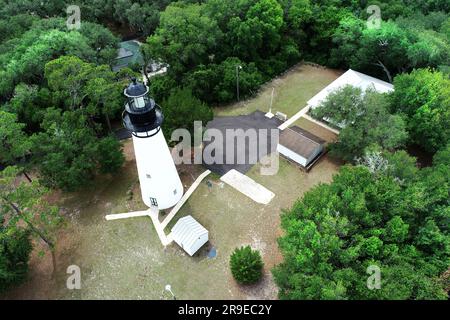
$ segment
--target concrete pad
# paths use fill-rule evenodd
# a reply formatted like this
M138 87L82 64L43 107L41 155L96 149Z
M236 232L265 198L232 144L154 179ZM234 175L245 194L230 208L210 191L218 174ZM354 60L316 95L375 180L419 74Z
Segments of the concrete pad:
M245 175L233 169L221 177L221 180L245 195L250 198L254 201L258 203L267 205L274 198L275 194L261 185L257 183L252 179Z

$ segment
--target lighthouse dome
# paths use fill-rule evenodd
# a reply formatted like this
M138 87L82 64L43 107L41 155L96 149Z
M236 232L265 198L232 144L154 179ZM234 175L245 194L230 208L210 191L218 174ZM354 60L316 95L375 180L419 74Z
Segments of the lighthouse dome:
M125 90L125 95L128 97L139 97L143 96L147 94L149 90L148 87L143 84L144 83L137 82L137 79L133 77L132 79L132 83L130 83L128 87Z
M139 133L151 131L160 127L164 119L161 109L155 102L155 101L148 96L148 87L141 83L137 82L136 78L133 78L131 84L125 89L124 94L128 98L123 115L123 122L125 127L132 132L137 132Z

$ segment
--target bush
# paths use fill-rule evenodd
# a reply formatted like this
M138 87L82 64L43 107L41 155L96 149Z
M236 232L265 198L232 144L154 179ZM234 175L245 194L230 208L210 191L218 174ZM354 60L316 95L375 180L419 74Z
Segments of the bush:
M26 277L28 269L28 262L32 247L30 237L28 231L5 229L4 227L0 227L0 293L11 286L21 283Z
M262 270L264 265L259 251L256 250L252 250L250 246L245 246L247 247L236 248L230 258L230 266L232 274L236 281L242 284L252 284L257 282L261 279L262 275Z

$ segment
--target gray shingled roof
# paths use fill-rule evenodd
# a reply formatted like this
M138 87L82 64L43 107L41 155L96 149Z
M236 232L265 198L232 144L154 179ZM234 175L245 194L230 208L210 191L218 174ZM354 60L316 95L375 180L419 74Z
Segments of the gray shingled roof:
M293 151L303 157L309 159L321 145L325 144L325 141L307 131L295 126L284 129L280 135L280 139L279 144Z

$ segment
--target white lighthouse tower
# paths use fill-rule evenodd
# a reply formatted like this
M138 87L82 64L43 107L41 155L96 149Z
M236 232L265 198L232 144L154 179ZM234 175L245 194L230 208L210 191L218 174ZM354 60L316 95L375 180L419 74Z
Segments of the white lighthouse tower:
M134 148L143 202L150 208L156 208L159 210L170 208L176 205L180 200L183 194L183 187L161 128L164 118L161 108L148 95L149 88L133 78L131 84L125 89L124 93L128 99L123 114L123 121L124 125L132 134Z

